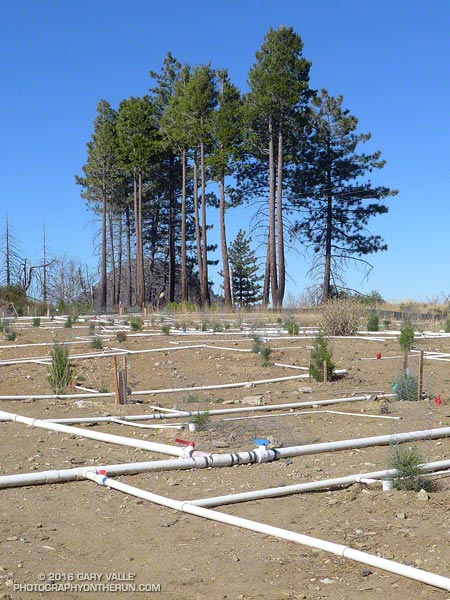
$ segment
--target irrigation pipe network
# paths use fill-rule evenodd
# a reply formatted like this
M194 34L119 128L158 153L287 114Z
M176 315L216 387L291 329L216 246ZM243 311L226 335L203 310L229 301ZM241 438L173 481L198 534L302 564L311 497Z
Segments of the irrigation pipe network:
M247 387L253 387L257 385L261 385L310 378L307 374L295 375L268 379L229 383L225 384L217 384L201 386L156 389L133 391L130 396L162 394L173 393L203 391L221 389L229 389ZM115 396L115 392L106 392L104 393L74 394L52 394L42 395L36 394L0 396L0 400L48 399L68 399L72 398L76 399L100 397L111 397ZM343 371L334 371L338 373Z
M343 545L316 538L288 530L228 514L215 511L185 502L172 499L149 492L112 479L104 473L99 474L95 472L85 471L85 477L99 485L125 493L177 511L264 534L321 550L364 564L412 579L450 592L450 579L442 576L409 566Z
M271 448L262 446L250 451L220 454L209 454L202 452L195 452L192 444L184 448L129 438L91 430L87 431L83 429L36 419L21 416L16 414L0 411L0 416L2 420L17 422L54 431L58 431L92 439L184 457L178 460L158 461L151 464L148 470L203 468L221 466L271 462L279 459L328 452L390 444L416 440L433 439L450 436L450 427L361 438L357 438L282 448ZM16 481L21 481L19 474Z
M190 417L203 414L204 410L185 411L172 409L156 406L151 406L154 410L161 411L149 414L135 415L116 415L110 416L86 417L47 418L43 420L55 423L75 424L92 423L105 423L112 422L118 418L128 421L161 420L162 419L179 419L185 417ZM307 408L362 401L371 399L370 395L360 396L310 401L298 403L289 403L269 405L253 406L245 406L233 408L207 410L210 416L252 412L262 412L282 410ZM377 398L392 397L392 394L378 395ZM8 419L2 419L0 413L0 421Z

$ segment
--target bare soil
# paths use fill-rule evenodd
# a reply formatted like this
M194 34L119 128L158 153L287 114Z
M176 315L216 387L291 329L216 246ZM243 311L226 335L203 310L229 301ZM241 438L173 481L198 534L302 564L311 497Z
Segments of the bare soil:
M0 490L0 599L61 598L65 600L116 598L233 599L366 599L448 599L450 593L303 546L180 513L98 486L89 480ZM393 380L401 372L402 360L397 340L341 339L333 339L333 356L338 368L346 369L348 374L336 381L323 383L293 380L244 388L131 396L132 404L116 407L113 398L93 398L80 404L73 399L25 400L1 400L0 409L38 418L152 413L151 405L188 410L207 410L239 406L245 397L261 395L266 405L370 394L372 399L325 407L357 416L301 411L282 416L272 413L255 413L266 418L227 421L214 416L207 431L148 430L114 424L94 425L97 430L173 444L176 435L194 440L199 451L220 452L254 448L254 437L268 437L276 447L385 434L450 425L449 363L425 360L424 387L432 399L417 402L390 402L374 399L381 393L390 393ZM450 574L450 545L449 480L441 476L426 502L414 492L389 491L357 484L342 490L300 494L221 507L217 510L343 544L443 575ZM312 455L265 464L216 469L162 472L119 477L121 481L174 499L185 500L386 469L390 447L379 447ZM301 334L296 338L271 340L271 365L263 366L260 355L213 348L197 348L132 355L128 356L129 384L133 391L188 387L285 377L303 373L273 363L308 367L311 341ZM114 391L111 359L90 347L87 325L77 324L71 329L17 328L17 340L0 344L0 395L52 394L44 363L1 364L10 359L49 357L54 339L81 343L69 346L71 354L100 353L95 359L74 359L77 381L86 387ZM72 467L154 460L161 455L4 421L0 423L1 475ZM138 350L176 347L185 344L206 344L236 349L252 348L252 338L232 329L214 334L195 331L162 336L156 325L143 330L154 335L130 336L120 345L114 333L104 332L104 347ZM69 591L24 591L14 586L54 581L79 583L97 573L105 584L108 577L122 577L133 583L160 586L160 591L135 592ZM450 439L425 440L416 444L426 460L441 460L449 457ZM416 339L417 349L450 352L450 339ZM367 418L386 411L395 419ZM410 356L410 367L417 369L417 355ZM440 395L444 404L440 406L432 398ZM49 345L15 346L40 343Z

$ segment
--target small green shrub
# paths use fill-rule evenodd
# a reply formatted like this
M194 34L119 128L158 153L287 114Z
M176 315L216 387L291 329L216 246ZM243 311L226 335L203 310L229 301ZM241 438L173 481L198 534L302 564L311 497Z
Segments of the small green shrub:
M10 332L5 334L7 335L5 336L7 341L15 341L17 336L16 333L17 332Z
M62 393L71 382L74 375L74 370L69 361L69 355L67 347L58 343L55 343L51 354L51 363L48 368L47 378L53 389L56 394Z
M409 320L405 320L402 325L400 330L399 343L401 348L404 352L408 352L413 349L414 339L414 328Z
M424 471L421 466L425 461L419 452L416 447L395 446L391 448L389 459L389 467L397 472L391 479L394 489L408 491L419 491L422 489L430 489L430 481L424 475Z
M223 331L223 327L220 322L214 322L212 325L213 332L215 333Z
M269 359L271 355L272 351L272 350L269 346L265 346L263 347L262 347L259 353L260 353L262 361L262 366L269 366L270 364Z
M254 353L260 353L261 350L263 346L263 339L258 334L254 334L252 337L253 342L251 351Z
M91 341L91 347L94 349L102 349L103 347L103 343L101 339L102 338L95 336Z
M210 418L209 413L210 412L206 411L205 412L201 412L191 417L190 422L195 424L198 431L206 430L209 427L210 423Z
M384 320L383 321L383 326L385 330L389 330L391 324L391 320L386 319Z
M161 326L161 331L163 335L170 335L170 332L171 328L170 324L165 324Z
M33 319L32 326L36 328L41 326L41 321L40 317L34 317Z
M142 331L144 324L144 322L142 318L138 316L132 316L130 320L130 326L133 331Z
M209 327L209 322L207 321L202 321L201 327L201 331L204 332L208 331Z
M290 319L286 324L286 328L288 333L290 336L294 336L298 335L299 331L299 325L292 319Z
M368 318L367 326L367 330L370 331L378 331L379 329L379 319L378 315L374 314L370 314Z
M95 327L96 327L94 322L92 321L90 321L88 327L90 336L91 335L93 335L95 331Z
M69 315L64 323L64 327L67 328L72 328L73 323L72 319L73 318Z
M311 352L310 375L316 381L324 381L324 360L327 364L327 377L330 382L332 378L335 365L332 359L332 350L328 340L323 332L319 332L314 339L313 346Z
M116 334L116 338L119 343L120 343L124 342L127 338L126 332L124 331L118 331Z
M408 372L404 372L399 376L396 379L393 383L392 388L398 400L403 401L416 401L418 398L418 381L416 377Z

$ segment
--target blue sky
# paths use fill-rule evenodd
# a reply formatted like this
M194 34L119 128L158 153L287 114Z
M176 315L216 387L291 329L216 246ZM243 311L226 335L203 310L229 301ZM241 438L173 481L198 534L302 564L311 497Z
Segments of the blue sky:
M79 0L72 2L61 0L0 0L2 51L0 59L1 183L0 232L7 218L24 255L36 260L42 247L42 229L46 227L49 246L55 255L64 253L96 266L93 214L87 210L73 176L82 172L98 99L105 98L115 107L126 97L145 94L152 83L148 71L159 70L168 51L191 65L210 62L214 68L227 67L234 82L245 91L248 72L269 27L292 26L303 39L305 57L312 62L311 84L315 89L326 87L332 95L343 94L345 106L359 119L359 131L374 135L366 150L381 149L388 165L372 180L400 190L399 195L388 200L390 212L373 220L370 230L383 236L390 250L371 258L374 269L364 284L362 271L348 270L347 283L364 291L377 290L387 299L429 300L442 293L450 294L446 253L450 205L448 201L450 178L450 126L449 109L450 3L446 0L278 0L170 0ZM311 282L306 277L309 261L302 249L288 255L288 293L297 298ZM248 210L229 211L229 236L232 240L240 227L246 227ZM211 222L217 217L210 211Z

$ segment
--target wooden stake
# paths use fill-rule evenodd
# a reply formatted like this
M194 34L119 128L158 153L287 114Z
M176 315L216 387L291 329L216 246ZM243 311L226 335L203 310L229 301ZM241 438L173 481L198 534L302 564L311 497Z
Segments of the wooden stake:
M120 390L119 385L118 371L117 364L117 357L114 355L112 358L113 373L115 392L115 404L121 404Z
M326 384L328 381L328 375L327 362L325 359L323 362L323 379Z
M419 361L418 382L418 400L421 400L423 388L423 370L424 352L425 351L421 350L419 356Z
M124 355L122 365L122 370L120 373L120 380L121 386L120 384L121 402L123 404L128 404L128 396L127 373L127 357Z

